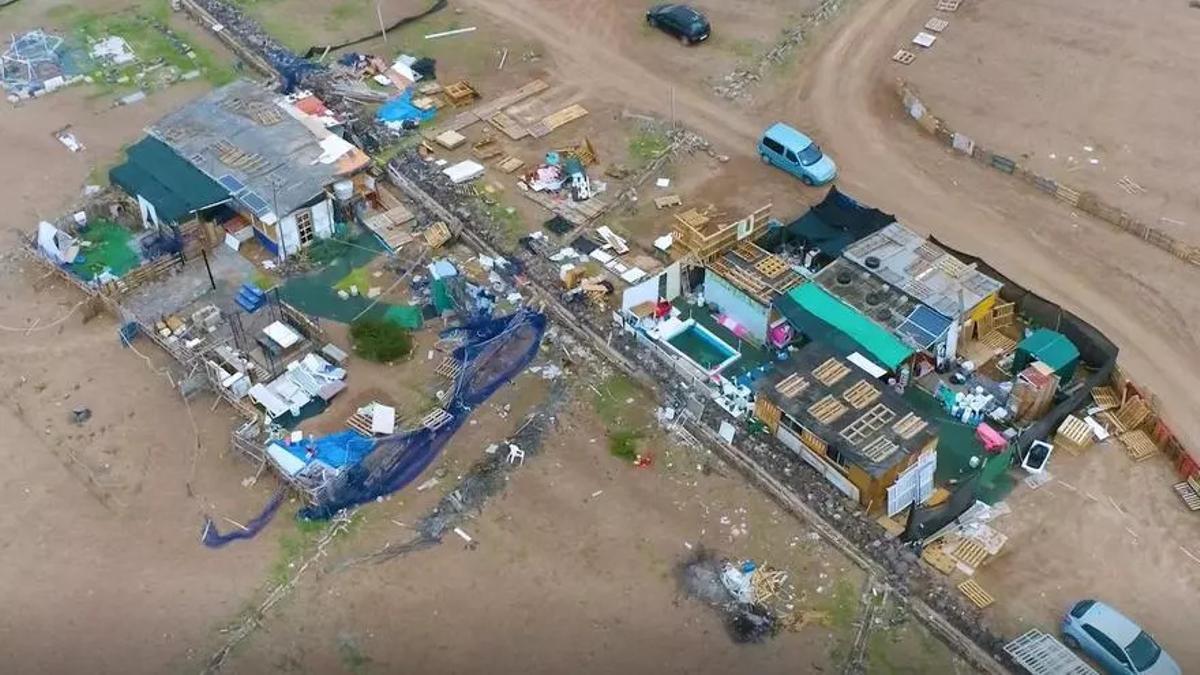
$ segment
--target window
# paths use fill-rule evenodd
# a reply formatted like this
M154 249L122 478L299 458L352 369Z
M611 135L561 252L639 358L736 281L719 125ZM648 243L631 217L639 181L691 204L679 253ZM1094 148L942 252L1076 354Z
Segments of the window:
M780 143L769 137L764 137L763 141L763 145L774 152L780 154L784 154L784 147Z
M310 211L305 210L297 213L295 219L299 235L300 246L305 246L311 243L315 237L311 213Z
M1134 666L1139 672L1147 670L1156 663L1161 653L1161 648L1146 632L1142 631L1128 646L1128 654Z
M823 156L822 152L819 147L814 143L801 150L799 158L801 163L806 166L810 166L820 160Z
M1115 642L1102 632L1092 626L1087 624L1083 624L1082 629L1114 658L1122 664L1128 664L1128 659L1124 652Z
M786 157L788 161L794 163L798 163L797 156L790 150L786 150Z

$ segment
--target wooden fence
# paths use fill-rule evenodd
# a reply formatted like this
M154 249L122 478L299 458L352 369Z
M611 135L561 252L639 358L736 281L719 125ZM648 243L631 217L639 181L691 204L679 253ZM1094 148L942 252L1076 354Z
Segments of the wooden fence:
M1200 267L1200 247L1187 244L1176 239L1171 235L1147 224L1119 208L1104 201L1095 193L1066 185L1054 178L1039 175L1003 154L984 148L971 137L950 127L945 120L934 115L919 97L914 87L903 80L897 79L897 92L906 112L922 128L946 145L986 166L1019 179L1051 197L1113 225L1182 260Z

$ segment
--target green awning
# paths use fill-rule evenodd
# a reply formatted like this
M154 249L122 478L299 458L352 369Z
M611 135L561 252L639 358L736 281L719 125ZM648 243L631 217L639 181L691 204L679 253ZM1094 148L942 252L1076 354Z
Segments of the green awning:
M1015 364L1017 371L1022 370L1034 361L1040 361L1052 368L1054 372L1060 376L1063 383L1069 382L1075 371L1079 360L1080 354L1077 348L1065 335L1049 329L1039 328L1018 343Z
M894 370L913 354L913 350L906 345L884 328L876 324L854 308L831 295L816 283L808 283L794 289L776 301L775 306L798 330L815 340L829 343L832 347L848 351L861 349L890 370Z
M131 195L140 196L153 205L159 221L166 223L186 221L196 211L221 203L230 198L227 190L182 158L162 142L150 135L127 149L127 161L109 170L110 181Z

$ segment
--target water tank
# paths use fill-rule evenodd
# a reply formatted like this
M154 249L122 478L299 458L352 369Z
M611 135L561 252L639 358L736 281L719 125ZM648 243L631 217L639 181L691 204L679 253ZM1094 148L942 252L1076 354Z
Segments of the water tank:
M350 180L343 180L334 183L333 188L335 199L340 202L346 202L350 200L354 193L354 183Z

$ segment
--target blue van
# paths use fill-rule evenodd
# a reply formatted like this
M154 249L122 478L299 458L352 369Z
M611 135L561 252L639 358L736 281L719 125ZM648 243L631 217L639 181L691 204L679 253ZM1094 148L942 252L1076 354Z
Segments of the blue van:
M764 163L773 165L799 178L807 185L815 186L830 182L836 177L837 171L835 163L823 153L819 146L803 133L783 123L776 123L765 131L758 145L758 151Z

